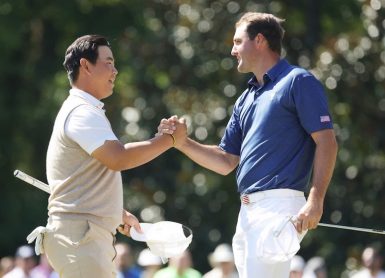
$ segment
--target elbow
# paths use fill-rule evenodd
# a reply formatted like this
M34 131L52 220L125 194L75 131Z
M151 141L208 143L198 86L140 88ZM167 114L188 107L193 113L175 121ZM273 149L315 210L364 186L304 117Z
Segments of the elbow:
M227 155L223 161L223 162L216 172L221 175L226 176L232 172L238 165L239 161L239 156L231 155Z
M216 172L221 175L226 176L229 174L233 171L235 167L230 167L229 165L228 167L224 167L220 169L219 168Z
M105 166L110 170L115 171L119 171L126 170L117 162L113 163L111 163L107 165L105 163Z
M221 174L219 175L226 176L232 172L233 171L225 171L227 172L223 171L218 173Z
M109 169L113 171L121 171L129 169L134 168L134 166L129 164L126 160L118 158L120 157L118 156L113 159L109 161L104 163L105 166Z

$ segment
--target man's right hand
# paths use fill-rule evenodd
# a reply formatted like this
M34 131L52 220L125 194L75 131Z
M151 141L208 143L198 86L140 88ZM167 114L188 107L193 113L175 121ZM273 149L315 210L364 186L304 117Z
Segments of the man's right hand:
M167 119L162 119L158 127L158 131L155 136L159 136L164 134L168 134L172 135L175 139L175 143L174 147L177 148L181 147L187 138L187 127L186 122L184 118L179 118L175 115Z

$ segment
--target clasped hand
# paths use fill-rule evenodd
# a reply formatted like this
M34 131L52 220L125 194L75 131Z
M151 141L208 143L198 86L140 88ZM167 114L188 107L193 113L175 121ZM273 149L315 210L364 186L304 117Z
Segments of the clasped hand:
M160 123L157 129L157 134L156 132L155 136L161 136L165 134L171 134L175 138L175 142L174 147L178 148L178 147L182 146L185 141L187 138L187 127L186 122L184 118L179 118L175 115L167 119L163 118L160 122Z

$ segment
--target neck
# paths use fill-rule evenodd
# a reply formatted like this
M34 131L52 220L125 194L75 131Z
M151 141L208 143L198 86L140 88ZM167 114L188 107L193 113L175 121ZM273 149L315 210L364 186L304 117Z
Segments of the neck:
M97 93L92 86L90 86L86 83L78 81L72 85L72 88L75 88L83 91L93 96L99 100L101 100L101 98Z
M259 84L262 85L264 84L263 75L267 72L279 62L280 58L280 57L277 53L273 52L264 56L261 57L263 57L261 61L259 62L257 67L253 72L256 77Z

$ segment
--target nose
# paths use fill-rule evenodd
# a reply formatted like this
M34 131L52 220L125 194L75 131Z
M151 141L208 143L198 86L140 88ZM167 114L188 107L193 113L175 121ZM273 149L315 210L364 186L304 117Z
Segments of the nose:
M113 69L113 73L115 74L115 77L118 73L118 71L114 65Z
M236 56L237 52L235 44L232 48L231 53L232 56Z

